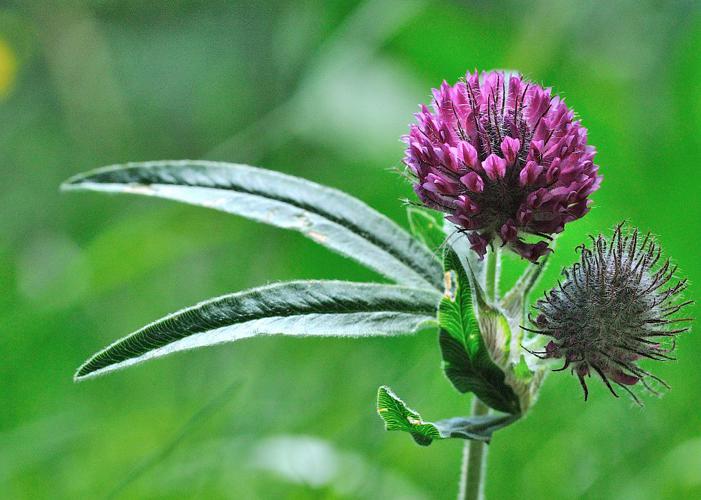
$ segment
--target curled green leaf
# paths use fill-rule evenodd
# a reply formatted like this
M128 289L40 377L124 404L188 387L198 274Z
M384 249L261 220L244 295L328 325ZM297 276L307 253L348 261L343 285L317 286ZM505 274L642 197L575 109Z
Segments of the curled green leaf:
M431 422L423 421L419 413L408 407L388 386L382 386L378 389L377 402L377 409L379 416L383 419L387 431L399 430L410 433L418 445L429 446L434 440L454 438L475 440L489 442L493 432L508 425L518 419L518 415L499 414L465 417L457 417Z
M499 359L494 358L494 353L504 352L498 350L494 344L496 340L510 332L508 321L480 297L481 291L475 280L470 280L457 254L451 249L447 249L444 259L444 268L446 272L446 290L454 289L454 292L446 293L440 303L438 316L439 326L439 341L442 353L444 370L448 378L459 392L472 392L491 408L516 415L520 412L519 400L513 390L505 381L506 373L497 363L504 360L503 354L499 354ZM508 341L501 341L501 345L508 345ZM480 316L475 318L475 309ZM447 283L455 279L458 283Z

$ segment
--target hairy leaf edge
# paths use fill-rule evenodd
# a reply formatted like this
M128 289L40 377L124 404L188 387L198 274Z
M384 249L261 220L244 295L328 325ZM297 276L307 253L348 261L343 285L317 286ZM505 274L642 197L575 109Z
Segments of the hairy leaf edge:
M422 289L404 286L330 280L317 280L303 281L294 281L274 283L212 298L169 314L147 324L128 335L120 338L94 354L81 364L74 375L74 381L78 382L99 376L134 365L152 358L162 357L167 354L204 346L194 346L189 348L173 349L173 345L192 338L236 326L240 327L267 319L280 319L286 317L313 315L323 315L323 313L314 313L292 314L285 316L277 315L250 320L241 323L199 332L168 343L140 355L94 370L85 372L86 368L96 359L107 353L115 347L149 329L167 320L172 319L205 306L228 298L266 291L291 285L337 285L382 290L417 292L423 293L432 298L433 306L436 310L442 296L431 288ZM435 310L429 315L429 301L422 304L417 304L417 311L368 311L368 313L398 313L398 315L413 316L425 318L418 322L410 332L377 333L366 336L386 336L408 334L413 334L428 327L437 325ZM264 336L285 335L284 331L274 333L262 333L253 336ZM312 337L317 336L342 337L342 335L317 335L313 334L299 335ZM222 340L206 346L239 340ZM161 354L153 353L169 348L168 352ZM333 315L340 315L345 313L334 312L324 314ZM418 309L421 305L426 306L426 310ZM353 312L348 314L363 314L363 312ZM364 335L355 335L356 339Z

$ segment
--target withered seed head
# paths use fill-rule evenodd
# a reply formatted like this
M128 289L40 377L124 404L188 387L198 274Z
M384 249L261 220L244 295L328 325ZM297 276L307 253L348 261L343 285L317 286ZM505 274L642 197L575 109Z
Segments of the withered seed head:
M664 381L639 366L637 362L644 358L661 361L672 360L676 335L689 330L690 326L682 327L692 319L678 313L693 301L680 300L680 293L687 287L687 279L679 281L674 278L677 268L667 259L661 262L661 249L649 233L643 237L637 229L624 235L621 223L608 242L602 235L591 237L592 246L581 245L578 249L581 254L580 261L562 272L565 279L536 303L537 315L528 317L536 328L526 330L551 337L543 352L532 353L542 358L563 358L565 363L558 371L569 369L578 377L587 400L588 391L585 379L594 370L616 397L615 385L628 392L636 402L641 403L630 387L639 384L653 394L659 394L653 386L659 384L668 388Z

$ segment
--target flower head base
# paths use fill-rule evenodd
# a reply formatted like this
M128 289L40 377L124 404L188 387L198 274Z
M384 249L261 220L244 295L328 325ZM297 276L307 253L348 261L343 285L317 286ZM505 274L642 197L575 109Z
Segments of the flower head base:
M473 250L482 256L495 237L524 258L534 261L549 251L548 242L550 235L562 231L566 223L581 217L588 211L590 203L588 196L600 186L601 178L593 161L595 149L587 144L587 131L574 118L574 114L559 97L551 95L551 91L519 77L493 71L486 73L467 73L466 79L452 86L445 82L433 92L433 112L423 105L404 141L407 145L404 161L415 180L414 189L422 203L429 207L449 214L447 218L467 232ZM546 238L536 243L527 243L521 238L524 233Z
M580 381L586 400L588 393L585 377L595 371L616 398L615 385L629 393L636 402L641 403L629 387L639 384L654 394L658 394L650 383L653 380L666 387L665 382L639 366L637 362L643 358L662 361L675 359L670 356L675 347L675 336L690 329L676 328L676 324L691 321L691 318L680 318L677 313L692 301L682 302L677 297L686 288L687 280L674 281L676 266L671 266L669 259L660 264L661 250L648 233L643 239L636 228L631 234L623 235L620 224L608 243L601 235L592 239L592 248L580 246L581 259L570 268L563 271L564 281L537 302L538 316L529 318L536 328L527 330L551 337L543 352L532 353L542 358L564 358L564 365L558 371L570 368Z

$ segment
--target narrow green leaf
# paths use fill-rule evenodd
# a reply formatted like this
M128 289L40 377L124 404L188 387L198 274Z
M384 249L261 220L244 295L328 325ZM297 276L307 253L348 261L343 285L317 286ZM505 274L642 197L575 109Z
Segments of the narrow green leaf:
M506 315L488 300L484 289L473 271L471 263L468 261L467 269L469 272L469 281L473 297L473 305L476 312L480 332L483 340L493 360L501 366L508 364L511 349L512 335L511 325Z
M503 366L509 361L510 357L512 338L512 331L511 326L506 316L500 310L477 298L476 303L478 314L478 322L480 331L484 342L493 360Z
M62 185L63 190L86 190L143 195L164 198L232 213L275 226L298 231L318 243L355 260L397 282L408 286L440 288L441 272L440 264L434 255L407 232L385 216L355 198L344 193L306 180L272 171L243 165L218 162L182 160L135 163L106 167L75 176Z
M493 432L517 420L518 416L506 414L497 414L467 417L457 417L431 422L424 422L419 413L408 407L389 387L383 386L378 389L377 402L377 409L379 416L383 419L387 431L399 430L410 433L418 445L427 446L437 439L458 438L489 442Z
M480 259L477 253L471 249L468 238L459 236L462 229L457 225L447 220L444 221L444 231L450 243L451 248L458 256L464 267L470 270L471 275L475 276L475 281L484 287L486 279L486 259Z
M430 250L437 256L446 239L446 235L444 231L444 217L441 213L418 208L410 205L407 209L407 214L412 234L423 243Z
M516 414L520 412L519 400L513 390L505 381L505 374L495 362L492 352L501 352L489 348L486 342L486 334L490 338L498 338L497 332L492 329L508 329L508 323L505 318L496 316L493 309L485 309L486 304L481 304L479 284L469 279L458 256L451 248L445 252L444 265L446 272L446 280L451 282L446 293L440 303L438 316L439 326L439 339L444 365L444 371L457 390L464 393L472 392L488 405L496 410ZM474 313L476 309L488 316L476 319Z
M526 269L508 293L504 297L501 302L501 307L509 316L520 319L523 316L525 300L535 284L536 284L546 266L550 254L548 253L543 257L539 263L531 263Z
M77 370L76 379L94 376L178 351L239 340L253 336L277 334L299 336L308 335L338 337L386 336L413 333L435 322L435 312L440 295L428 289L417 289L400 286L336 281L298 281L276 284L219 297L169 315L116 342L92 357Z

